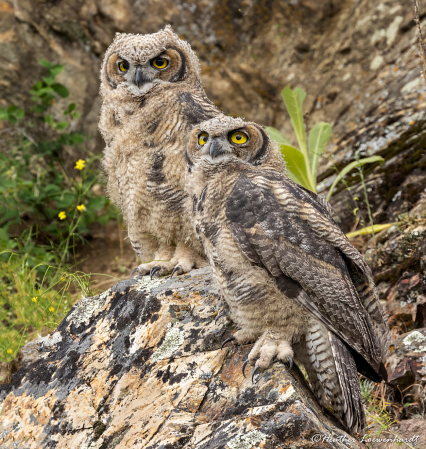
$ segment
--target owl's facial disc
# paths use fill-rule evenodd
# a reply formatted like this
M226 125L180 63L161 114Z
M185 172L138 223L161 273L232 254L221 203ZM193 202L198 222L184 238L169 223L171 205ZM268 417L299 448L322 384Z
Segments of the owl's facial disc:
M184 53L178 48L171 46L148 58L144 55L140 56L129 53L126 49L119 53L112 53L108 60L106 68L106 78L111 87L114 89L121 85L126 87L135 95L139 96L146 93L155 85L161 83L171 83L184 80L187 73L186 59Z
M222 162L231 158L235 156L232 147L229 142L226 136L221 135L217 136L209 136L209 134L205 132L201 132L198 136L198 148L200 152L199 155L211 163L215 163Z

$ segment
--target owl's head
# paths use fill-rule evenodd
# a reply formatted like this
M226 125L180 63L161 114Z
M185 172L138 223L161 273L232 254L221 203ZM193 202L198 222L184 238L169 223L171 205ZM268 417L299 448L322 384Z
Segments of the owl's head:
M234 163L239 161L256 166L273 160L283 167L283 163L278 148L270 139L262 127L256 123L246 122L240 118L234 118L226 116L220 116L201 123L193 129L188 146L187 153L188 168L195 164L200 164L204 167L209 167Z
M125 87L135 95L143 95L158 83L173 83L187 81L200 83L200 65L197 57L188 43L182 40L173 32L172 28L168 25L165 29L153 34L142 35L138 34L125 34L117 33L113 42L106 52L101 71L102 89L103 93L113 90L119 87Z

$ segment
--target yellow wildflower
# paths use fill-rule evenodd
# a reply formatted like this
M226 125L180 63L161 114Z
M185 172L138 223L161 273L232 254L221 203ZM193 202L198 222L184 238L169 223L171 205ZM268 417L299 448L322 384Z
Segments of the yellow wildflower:
M61 219L59 220L64 220L66 218L66 214L65 211L61 211L58 215L58 217Z
M55 308L54 310L54 307L49 307L49 311L52 312L54 312Z
M79 205L78 204L77 208L80 212L84 212L86 209L85 205L83 204Z
M66 280L66 278L65 277L61 277L60 279L62 282Z
M7 349L7 353L10 354L14 353L13 352L13 350L11 349Z
M37 301L37 297L33 297L32 300L32 302L36 303Z
M79 159L76 163L75 169L81 170L83 169L85 164L85 160Z

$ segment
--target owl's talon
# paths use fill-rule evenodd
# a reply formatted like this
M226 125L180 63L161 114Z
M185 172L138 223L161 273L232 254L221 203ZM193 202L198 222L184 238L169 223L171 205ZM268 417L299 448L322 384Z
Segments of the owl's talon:
M289 369L291 370L293 366L293 359L289 356L287 356L288 360Z
M179 275L183 274L183 270L181 266L177 265L178 266L175 266L171 273L171 277L170 275L171 279L176 271L181 271L177 274Z
M249 362L248 358L243 364L242 369L243 376L246 378L245 371L245 369L247 365Z
M236 338L234 337L229 337L229 338L225 340L222 344L221 349L223 349L223 348L227 343L231 341L236 340Z
M214 323L216 324L219 319L227 314L226 311L224 311L224 310L220 312L216 317Z
M252 383L255 384L256 384L259 379L258 378L255 382L254 380L255 374L256 374L258 370L258 366L256 365L252 373Z
M132 279L132 276L134 272L139 272L139 268L137 267L131 271L129 279Z
M153 267L150 271L150 277L152 281L154 275L159 271L161 270L161 267L160 266L157 266Z

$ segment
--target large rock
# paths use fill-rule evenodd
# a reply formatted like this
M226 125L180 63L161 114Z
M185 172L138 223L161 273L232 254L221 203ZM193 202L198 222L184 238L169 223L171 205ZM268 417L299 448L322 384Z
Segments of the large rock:
M414 385L422 389L426 384L426 327L409 332L398 337L390 346L390 354L387 360L388 379L391 385L398 386L400 391L407 392L408 388Z
M26 347L23 352L24 365L13 377L13 383L0 387L0 432L2 449L23 448L94 448L98 449L130 447L152 449L189 448L193 449L306 448L359 448L364 447L339 428L333 418L325 415L311 394L298 368L289 371L280 363L265 371L255 386L249 378L242 377L241 366L252 346L220 348L221 342L231 334L233 327L223 319L215 324L216 311L219 305L217 291L212 287L209 267L177 279L150 279L145 277L138 281L123 281L101 295L79 301L52 335Z

